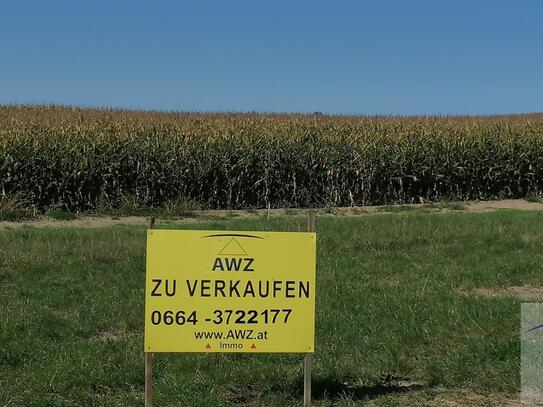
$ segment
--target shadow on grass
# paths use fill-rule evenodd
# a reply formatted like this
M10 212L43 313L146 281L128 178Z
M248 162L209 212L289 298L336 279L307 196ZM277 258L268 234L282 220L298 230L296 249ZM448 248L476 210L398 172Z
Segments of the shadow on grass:
M324 400L333 402L343 400L362 401L368 401L384 396L392 395L425 390L432 388L428 384L387 376L386 376L377 380L373 385L359 385L356 379L329 377L314 377L312 383L312 400L317 401ZM257 401L267 397L276 398L278 397L298 401L303 398L303 382L300 378L286 388L273 384L268 390L249 385L240 387L234 386L227 386L223 390L223 397L228 401L229 405L237 406L258 405Z
M332 377L325 377L323 378L314 378L312 385L312 396L315 400L324 399L341 399L348 398L356 401L371 400L382 396L405 393L427 389L430 387L426 384L395 378L387 377L376 383L371 385L358 385L354 382L342 381Z

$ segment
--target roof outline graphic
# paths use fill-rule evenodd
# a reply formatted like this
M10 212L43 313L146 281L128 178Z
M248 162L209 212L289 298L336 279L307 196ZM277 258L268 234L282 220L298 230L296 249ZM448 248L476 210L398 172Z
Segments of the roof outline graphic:
M203 236L203 238L222 237L240 237L249 238L260 239L264 239L263 237L245 234L233 233L222 233L218 234L215 234Z
M527 333L535 331L541 329L543 329L543 324L539 324L541 325L538 325L526 331Z

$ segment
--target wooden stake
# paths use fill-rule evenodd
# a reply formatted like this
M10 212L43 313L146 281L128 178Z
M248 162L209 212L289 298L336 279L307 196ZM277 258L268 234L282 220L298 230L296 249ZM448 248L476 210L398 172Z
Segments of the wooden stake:
M306 353L304 359L304 407L311 407L311 387L312 365L313 355L310 353ZM312 212L308 214L308 219L307 228L308 232L316 232L316 218L315 213Z
M153 352L146 352L145 355L145 407L152 407L152 376Z
M152 374L153 356L153 352L145 352L145 407L152 407ZM149 217L149 229L155 229L155 217Z
M312 365L312 358L313 360L312 354L306 353L304 359L304 402L303 407L311 407L311 387Z
M307 231L310 232L316 232L316 216L314 212L310 212L308 215L307 222Z

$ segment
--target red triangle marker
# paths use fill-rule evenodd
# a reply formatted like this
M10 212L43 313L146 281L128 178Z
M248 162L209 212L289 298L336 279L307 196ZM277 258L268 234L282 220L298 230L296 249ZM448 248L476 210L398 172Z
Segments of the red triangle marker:
M205 348L207 349L211 349L211 346L208 342Z
M252 349L256 349L256 345L253 343L250 348Z

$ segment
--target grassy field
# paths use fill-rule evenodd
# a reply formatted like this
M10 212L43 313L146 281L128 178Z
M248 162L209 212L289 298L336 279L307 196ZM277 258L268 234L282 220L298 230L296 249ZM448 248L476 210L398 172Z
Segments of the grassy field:
M461 394L480 394L482 405L504 405L503 400L517 397L519 382L519 298L481 293L513 286L543 286L543 257L542 212L502 211L490 213L425 213L414 210L375 216L318 216L317 351L315 357L313 386L315 406L347 406L446 405L438 401ZM0 232L0 406L124 406L143 405L144 363L143 348L144 226L114 226L98 228L19 228ZM240 355L166 354L155 357L155 400L157 406L300 406L302 383L302 356L293 355ZM267 230L304 230L305 219L296 215L269 219L211 219L181 226L187 228ZM172 227L165 220L157 227ZM502 401L490 402L487 397L497 397Z

